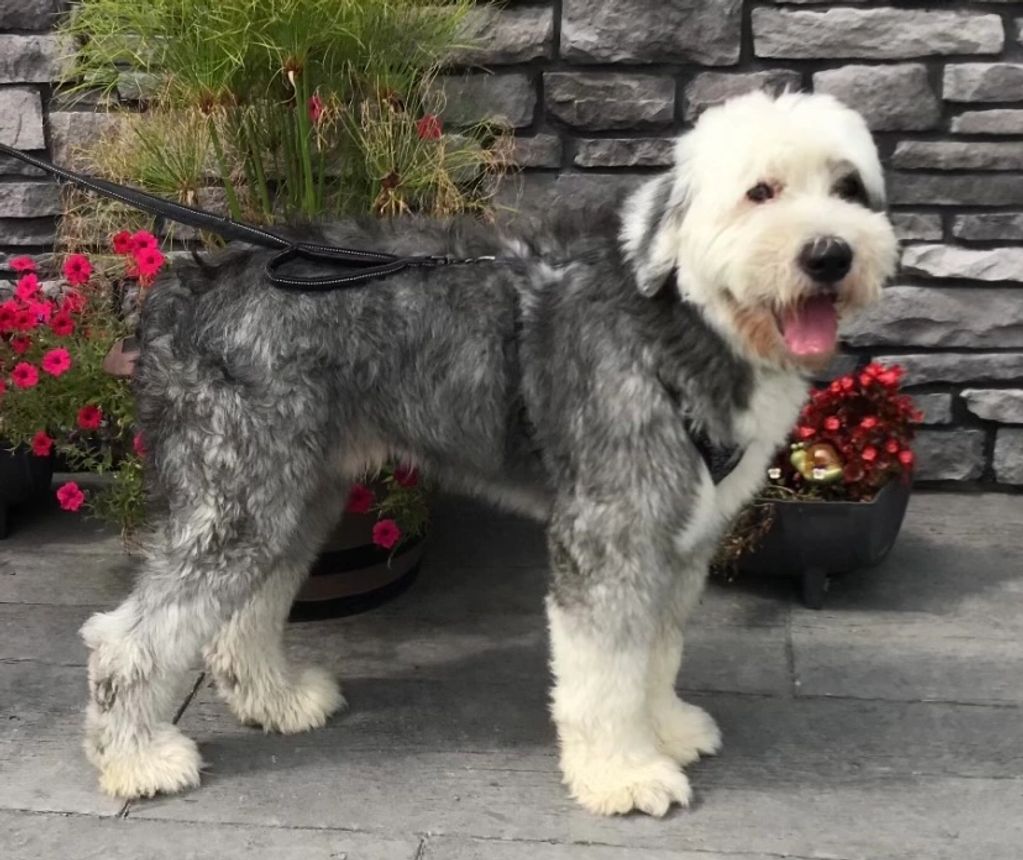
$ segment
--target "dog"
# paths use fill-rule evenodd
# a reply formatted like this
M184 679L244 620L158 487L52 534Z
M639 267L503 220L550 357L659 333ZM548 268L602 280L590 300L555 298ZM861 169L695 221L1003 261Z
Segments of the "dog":
M863 118L828 95L753 93L708 110L676 144L673 168L638 187L618 213L504 231L470 220L345 223L302 231L302 238L394 253L497 257L491 262L408 270L361 287L317 294L278 291L262 275L269 251L233 245L203 264L183 262L153 285L144 303L135 383L139 421L149 453L147 472L163 511L138 582L122 606L88 619L81 632L90 650L85 749L107 793L126 799L198 786L202 762L196 744L171 723L175 693L201 653L223 698L239 720L286 734L317 728L345 704L336 680L321 668L293 666L282 647L282 630L291 603L353 480L392 457L416 464L450 488L476 494L546 523L552 578L546 604L551 642L552 705L564 782L582 807L603 815L639 810L658 817L692 797L683 766L719 750L722 738L711 715L675 695L686 619L698 601L716 543L735 514L755 494L807 396L807 377L834 353L840 317L875 300L896 266L897 241L885 212L884 174ZM714 477L695 437L742 454L727 476Z

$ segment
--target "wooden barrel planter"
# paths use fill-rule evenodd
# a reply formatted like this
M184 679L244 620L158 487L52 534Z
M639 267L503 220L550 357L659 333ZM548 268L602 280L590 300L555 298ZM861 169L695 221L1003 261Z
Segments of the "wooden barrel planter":
M425 544L425 536L409 538L392 550L380 548L372 542L372 529L377 520L375 515L346 512L317 559L292 608L290 620L301 621L344 616L367 611L398 595L413 582L419 570Z
M738 568L741 573L795 576L799 578L803 602L808 608L819 609L823 606L830 578L877 565L887 556L895 542L903 521L911 491L910 482L894 480L884 486L871 501L772 500L773 518L769 529L758 546L739 561Z
M24 445L10 452L6 443L0 441L0 539L8 537L12 511L38 504L48 496L54 468L52 455L41 457L35 455Z

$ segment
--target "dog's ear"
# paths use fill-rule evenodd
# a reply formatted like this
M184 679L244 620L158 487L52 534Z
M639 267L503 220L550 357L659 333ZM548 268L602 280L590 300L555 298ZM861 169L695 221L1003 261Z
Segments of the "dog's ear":
M623 212L620 239L625 256L632 265L638 290L646 297L653 297L660 291L677 263L676 237L683 220L686 201L685 185L681 180L681 171L677 168L646 183L627 199Z

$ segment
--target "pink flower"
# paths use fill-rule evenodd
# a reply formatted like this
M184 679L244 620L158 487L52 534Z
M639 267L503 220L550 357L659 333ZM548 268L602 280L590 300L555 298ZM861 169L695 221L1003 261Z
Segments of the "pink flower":
M19 362L13 369L11 376L12 382L17 388L26 389L34 387L38 382L38 372L35 366L27 362Z
M73 285L82 285L87 283L92 273L92 266L87 257L81 254L72 254L66 261L63 268L63 272L68 282Z
M11 339L9 345L14 353L20 355L26 353L31 346L31 339L26 336L19 336Z
M136 254L140 251L145 249L158 247L158 241L154 235L147 231L138 231L131 235L132 252Z
M419 481L418 471L415 467L405 464L401 464L394 469L394 478L396 483L401 486L408 488L415 487Z
M148 278L155 276L160 270L165 262L165 258L158 248L145 248L138 250L134 253L134 258L136 262L138 273L141 277Z
M72 364L71 357L67 349L60 347L49 351L43 356L42 363L43 370L55 377L61 376L71 368Z
M51 453L54 441L44 430L39 430L33 437L31 445L33 454L40 457L48 456Z
M29 300L28 307L30 311L38 322L49 322L53 311L53 303L48 300L41 301Z
M113 235L111 242L114 252L120 255L128 255L132 253L134 249L133 236L127 231L121 231Z
M418 137L423 140L436 140L440 138L443 132L442 123L439 117L434 114L426 114L416 122L416 126Z
M356 483L351 489L346 507L346 511L350 513L367 513L371 508L375 502L375 497L372 491L361 483Z
M50 327L54 334L62 337L71 335L74 331L75 325L69 314L62 311L53 317L50 323Z
M14 328L20 331L33 331L38 325L38 316L28 307L22 307L16 311L14 322Z
M17 318L18 304L12 298L0 304L0 333L11 331L15 328Z
M907 449L900 452L899 451L898 458L902 465L907 468L913 465L915 459L913 452Z
M840 420L834 416L830 416L824 420L824 425L825 429L833 432L839 430L841 425Z
M27 302L35 297L39 291L39 283L37 275L31 272L24 275L18 280L15 291L15 295L17 298Z
M36 271L36 265L34 260L27 256L19 256L9 260L8 264L10 269L17 272L32 272Z
M93 404L89 404L80 408L77 414L76 422L79 427L84 430L91 430L99 428L103 417L101 409Z
M85 495L76 482L67 482L60 487L56 492L56 496L62 509L69 511L78 511L82 505L85 499Z
M374 526L372 532L372 540L376 545L385 549L392 549L398 542L401 536L401 530L393 519L387 518L378 521Z
M132 442L133 450L136 455L141 458L146 457L147 451L144 445L143 437L141 432L137 432L134 436Z
M324 104L322 100L318 95L315 94L308 99L308 113L310 121L316 125L321 119L324 109Z

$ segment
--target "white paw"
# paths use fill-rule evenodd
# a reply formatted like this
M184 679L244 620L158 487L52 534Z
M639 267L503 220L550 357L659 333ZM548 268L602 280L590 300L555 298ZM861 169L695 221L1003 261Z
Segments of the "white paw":
M614 758L587 758L582 751L565 752L562 757L564 781L573 797L588 811L603 815L625 814L635 809L656 817L664 816L674 802L685 808L690 804L692 794L688 779L673 760L665 756L652 755L649 759L632 762Z
M300 733L323 726L331 715L345 707L346 703L336 679L331 673L319 667L311 666L301 670L295 679L284 683L265 683L241 684L224 694L233 712L243 723L261 726L265 731L286 734Z
M685 702L672 695L671 699L663 702L653 709L652 716L659 749L681 765L692 763L703 755L714 755L720 750L722 743L721 733L714 719L703 709Z
M99 785L104 792L115 797L129 799L174 793L199 786L203 763L196 744L171 724L157 726L146 743L130 751L119 751L97 748L94 740L86 740L86 752L90 759L100 770Z

